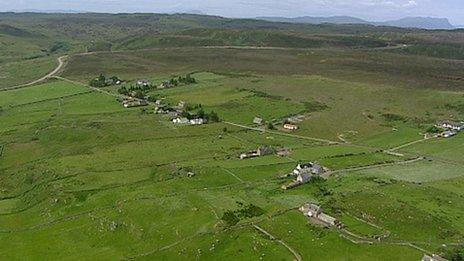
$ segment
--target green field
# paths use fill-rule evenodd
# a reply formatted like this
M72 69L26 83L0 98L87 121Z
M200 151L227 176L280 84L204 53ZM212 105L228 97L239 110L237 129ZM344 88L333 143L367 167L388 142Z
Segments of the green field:
M0 52L0 68L16 63L11 69L0 72L0 89L39 78L53 69L57 54L71 54L59 76L36 85L0 92L0 252L6 260L106 260L110 259L171 260L296 260L301 256L302 260L419 260L426 253L442 254L462 245L464 234L463 133L449 139L423 139L425 131L438 120L463 118L462 101L462 61L416 51L412 53L379 49L388 41L398 41L396 32L426 43L439 32L419 33L413 30L386 28L296 25L184 15L117 15L129 26L126 30L112 15L96 14L69 15L24 14L19 16L3 14L3 21L17 29L0 27L0 42L18 38L23 49L9 47L8 51ZM220 121L198 126L174 125L168 115L154 114L154 104L141 108L123 108L117 85L90 89L87 83L101 73L122 78L125 86L132 86L137 79L147 79L157 85L163 81L190 74L197 82L166 89L149 88L146 94L173 106L183 100L196 111L217 112ZM325 176L290 190L280 188L295 178L286 176L299 162L318 162L330 170ZM325 212L342 221L347 229L325 228L312 224L297 209L306 202L319 203ZM241 160L239 155L262 146L287 149L290 155L273 155ZM299 129L294 131L283 130L283 124L290 116L300 116ZM137 29L155 25L160 34L148 35ZM443 32L446 45L460 33ZM36 70L31 70L23 58L33 54L39 55L30 62ZM256 116L266 120L262 127L252 122ZM57 22L70 19L65 31ZM77 54L84 50L98 49L95 53ZM219 30L225 21L229 23L227 29ZM42 40L27 45L30 38ZM147 19L142 27L136 19ZM237 45L225 48L211 45ZM279 48L255 48L248 45ZM106 48L118 51L97 51Z

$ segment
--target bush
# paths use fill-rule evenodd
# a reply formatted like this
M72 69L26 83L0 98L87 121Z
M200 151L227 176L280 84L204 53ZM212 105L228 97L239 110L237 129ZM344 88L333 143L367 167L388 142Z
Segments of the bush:
M233 211L229 210L224 213L221 219L222 220L226 223L227 226L233 226L237 224L240 220L234 213Z
M405 121L408 119L405 117L400 115L389 113L384 113L386 114L382 114L382 115L386 121L392 122L393 121Z
M237 215L241 218L250 218L260 216L264 214L264 210L261 208L252 204L248 205L244 208L236 211Z
M459 245L451 248L447 248L443 250L444 254L443 253L443 257L451 261L464 261L464 247L463 245Z
M427 133L440 133L441 131L441 129L435 126L430 126L427 130L426 129Z

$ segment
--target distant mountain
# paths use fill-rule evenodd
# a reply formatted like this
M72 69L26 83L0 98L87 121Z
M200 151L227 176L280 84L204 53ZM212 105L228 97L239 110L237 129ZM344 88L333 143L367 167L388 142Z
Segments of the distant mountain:
M381 25L393 26L398 27L409 27L427 29L454 29L455 27L450 23L448 19L444 18L419 17L408 17L401 19L397 20L389 21L378 23Z
M43 10L41 9L15 9L8 12L19 13L63 13L72 14L87 13L87 11L76 10L58 9Z
M325 23L338 24L369 24L369 22L355 17L345 16L318 17L315 17L305 16L303 17L290 18L278 17L259 17L258 19L275 22L281 22L298 23L321 24Z
M379 26L390 26L406 28L435 29L456 29L446 18L418 17L408 17L397 20L394 20L382 22L374 22L368 21L354 17L346 16L317 17L305 16L305 17L288 18L280 17L258 17L258 19L275 22L301 23L318 24L330 23L333 24L369 24Z

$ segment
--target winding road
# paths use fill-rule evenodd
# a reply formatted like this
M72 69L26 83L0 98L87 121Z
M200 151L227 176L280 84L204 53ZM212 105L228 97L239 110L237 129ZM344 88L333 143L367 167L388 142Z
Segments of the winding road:
M64 55L57 58L58 63L57 67L52 71L46 75L38 79L27 83L14 86L1 89L0 90L1 91L5 91L17 89L27 87L44 81L54 76L63 68L65 64L65 60L68 56L69 55Z

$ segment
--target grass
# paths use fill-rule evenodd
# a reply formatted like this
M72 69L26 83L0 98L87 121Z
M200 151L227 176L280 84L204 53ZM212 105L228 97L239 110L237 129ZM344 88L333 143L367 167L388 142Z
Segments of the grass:
M151 92L173 103L183 100L217 112L222 119L251 126L254 117L259 116L268 121L281 121L291 115L302 114L306 116L299 130L288 135L250 130L222 123L199 126L178 126L171 124L165 116L153 114L151 105L144 114L138 108L126 109L113 97L62 81L53 81L27 88L2 92L0 99L0 143L5 147L0 162L0 251L10 259L32 259L39 257L54 259L80 258L117 259L136 257L143 259L267 259L292 259L293 255L282 244L265 236L250 225L257 224L296 250L306 260L409 260L421 258L423 252L391 242L414 243L434 253L443 245L458 241L464 232L464 223L460 218L464 209L459 198L463 196L460 153L461 136L446 140L432 140L402 149L411 154L429 155L438 159L333 175L327 180L315 181L285 192L280 187L289 180L278 178L290 172L299 161L315 161L334 170L399 161L404 158L380 153L380 149L390 148L421 138L419 133L427 124L445 115L460 113L442 106L463 97L448 82L440 83L436 89L417 87L424 83L428 88L436 81L428 76L406 89L409 74L443 67L441 62L427 58L413 58L422 63L416 69L408 61L401 65L413 71L391 75L397 70L387 65L382 73L373 59L396 59L398 54L372 53L367 62L374 63L367 71L359 68L368 54L361 50L312 51L187 49L75 56L62 75L85 82L99 71L129 79L148 78L156 82L177 74L194 72L199 84ZM371 244L355 244L339 235L339 231L312 226L296 208L309 201L321 204L325 211L345 222L349 229L368 237L390 230L391 235L382 242ZM239 209L240 204L253 204L264 211L262 216L241 219L236 226L228 227L221 219L223 213ZM268 156L240 161L237 155L264 145L289 148L292 153L287 157ZM341 142L336 145L313 141L304 137L330 138ZM389 113L400 115L406 121L390 121L382 115ZM350 66L348 59L356 59Z

